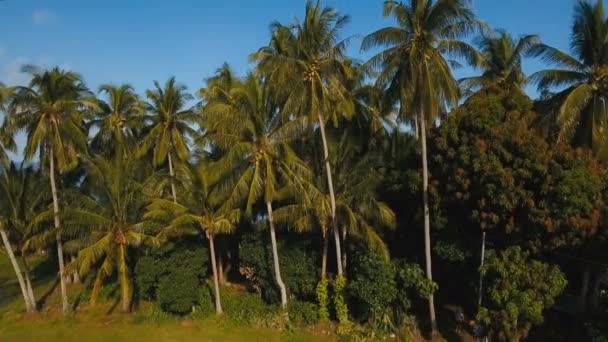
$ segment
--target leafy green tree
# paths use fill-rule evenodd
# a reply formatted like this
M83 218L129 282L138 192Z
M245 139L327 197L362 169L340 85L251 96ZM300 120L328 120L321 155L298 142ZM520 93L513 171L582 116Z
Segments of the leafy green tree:
M104 84L99 87L99 93L106 93L107 101L99 100L100 111L96 118L87 123L89 129L93 128L98 130L92 138L90 143L94 151L102 153L112 154L115 152L122 151L129 146L133 146L136 129L141 128L145 119L143 106L132 86L125 84L119 86L115 86L110 84Z
M288 195L289 191L280 190L291 188L292 192L309 172L304 162L298 158L288 144L299 137L304 130L306 121L300 119L284 121L280 118L266 82L258 76L252 74L229 90L230 97L209 98L204 109L205 115L204 127L208 130L206 140L226 153L209 168L217 173L214 177L223 179L219 185L218 192L228 191L229 195L224 207L235 208L245 201L246 213L251 217L254 204L261 198L265 203L272 245L275 277L281 293L281 303L284 308L287 303L287 293L281 276L274 221L272 202ZM219 93L211 88L206 93Z
M192 170L188 185L189 192L180 199L181 203L175 203L162 199L156 199L148 207L145 217L149 219L157 219L168 221L167 227L160 233L163 239L177 235L203 233L208 240L214 282L216 314L222 314L222 310L214 239L217 234L223 234L233 232L240 217L240 209L223 208L221 198L212 195L206 170L200 167Z
M478 56L474 48L460 39L478 29L480 24L475 18L467 0L410 0L405 2L385 1L384 6L384 15L394 17L398 25L379 29L363 39L361 49L366 50L376 47L384 47L382 51L371 58L367 63L370 68L380 71L377 80L380 87L386 91L386 96L400 103L400 114L402 118L413 118L420 137L421 144L423 183L422 187L424 216L426 268L427 275L432 281L431 258L430 221L428 198L428 177L426 131L426 125L432 122L449 107L457 105L459 98L459 87L449 67L458 63L445 58L446 54L465 58L470 64L477 65ZM429 299L430 318L433 334L437 331L433 295Z
M125 312L130 311L132 296L132 283L130 250L144 246L155 246L159 244L156 238L150 234L148 224L141 217L145 204L141 179L137 179L142 162L134 158L126 158L118 155L109 160L97 155L85 160L87 175L84 181L84 186L90 193L78 197L79 207L66 209L66 225L85 225L91 228L91 232L82 239L83 247L78 254L73 266L78 268L80 274L86 274L100 262L91 295L91 305L95 305L104 279L118 270L117 278L120 285L121 309Z
M0 178L0 233L6 250L19 282L28 312L36 311L36 302L32 286L27 259L27 248L29 243L28 239L36 232L41 224L48 223L52 217L52 213L47 210L50 199L49 192L40 191L40 186L46 186L39 178L39 171L31 167L18 166L11 162L8 168L3 169ZM21 266L17 260L13 250L13 246L17 249L21 257Z
M10 132L7 126L7 120L4 120L4 124L0 128L0 164L4 167L9 167L10 160L6 152L9 151L14 151L16 146L12 136L14 132ZM6 106L13 91L13 88L7 87L0 81L0 113L5 111L7 106Z
M608 27L603 1L588 1L578 0L575 5L571 39L571 54L544 44L537 45L530 50L530 55L556 67L540 71L530 75L530 80L537 84L540 91L551 89L564 89L551 97L557 108L551 114L557 126L557 141L570 141L576 145L592 147L605 158L607 117L605 104L608 88L608 55L604 52L608 47L608 41L604 40Z
M528 254L515 246L500 252L489 251L487 261L480 270L488 285L485 292L486 302L478 314L478 319L488 325L493 333L512 342L516 342L526 337L531 327L543 323L543 312L554 304L555 300L565 288L567 283L565 276L557 266L529 258Z
M309 117L311 122L318 122L323 146L323 155L331 206L332 227L338 254L341 254L339 233L336 220L336 200L326 132L326 121L331 120L336 125L340 116L351 116L354 110L353 99L344 84L344 80L352 72L345 60L344 52L347 41L339 41L340 32L349 21L349 17L341 14L329 7L322 7L319 1L315 2L306 0L304 20L291 25L273 24L272 28L273 32L270 44L252 55L253 59L258 62L258 67L268 78L271 85L282 100L282 111L284 115L298 114ZM338 275L343 275L342 259L337 258Z
M535 35L525 35L521 37L516 41L509 33L503 30L496 30L498 31L484 32L474 41L479 50L480 58L477 66L481 69L482 75L460 79L459 81L464 88L469 92L490 86L496 86L508 89L514 89L522 91L523 86L527 83L527 78L523 71L522 64L522 57L527 54L531 47L541 43L539 36Z
M92 109L96 107L96 102L92 99L79 74L57 68L49 70L44 70L31 66L24 66L23 70L32 76L28 87L16 87L12 96L8 110L9 114L7 124L12 129L25 129L27 136L27 141L24 152L25 159L30 160L39 154L41 162L48 165L48 170L53 201L54 223L59 264L59 271L62 299L62 307L65 315L69 310L65 277L65 270L59 200L56 179L56 171L65 172L75 167L78 163L79 154L87 150L87 140L86 131L83 126L83 118L86 114L84 109Z
M192 99L191 95L186 92L186 87L176 83L175 77L168 79L162 88L158 81L154 82L155 89L146 91L146 95L150 102L146 105L151 117L151 121L144 138L137 153L142 156L153 149L153 163L156 167L167 161L171 180L171 193L174 202L178 202L175 184L174 156L181 161L186 161L191 154L188 145L189 141L197 136L194 125L200 123L200 116L191 108L186 108L188 101Z

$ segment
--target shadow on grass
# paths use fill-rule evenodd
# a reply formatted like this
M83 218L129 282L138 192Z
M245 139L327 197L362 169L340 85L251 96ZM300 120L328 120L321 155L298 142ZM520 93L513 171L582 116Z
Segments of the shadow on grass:
M37 308L38 309L43 308L46 303L48 299L52 294L55 290L59 284L59 280L60 279L56 278L51 287L44 293L40 296L36 304Z

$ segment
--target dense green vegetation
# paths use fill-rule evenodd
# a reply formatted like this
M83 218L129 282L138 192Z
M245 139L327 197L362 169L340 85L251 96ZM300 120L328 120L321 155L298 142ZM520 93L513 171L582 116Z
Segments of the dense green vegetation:
M391 25L363 37L361 49L378 52L363 64L347 56L341 31L350 18L318 2L307 1L302 19L291 23L272 23L270 43L249 55L255 66L247 75L235 75L229 65L221 65L193 96L173 78L153 84L142 96L129 85L102 85L95 94L74 71L23 66L32 79L27 87L0 84L0 109L5 115L0 131L0 233L3 244L0 259L0 339L60 340L72 324L88 331L82 338L162 339L170 328L180 332L176 339L212 338L242 340L236 329L249 337L309 339L302 329L311 329L316 339L339 337L374 340L390 336L403 340L427 337L456 340L484 334L497 341L542 340L606 340L608 311L607 122L608 72L608 22L602 1L577 1L573 18L570 54L548 46L534 34L517 38L483 24L466 0L410 0L402 2L385 1L383 11ZM101 326L97 320L112 316L115 307L125 314L116 319L130 326L126 335ZM521 67L523 58L540 58L550 68L527 76ZM15 136L23 131L27 138L21 161L9 159L7 152L16 150ZM479 76L457 80L451 70L464 63L479 71ZM532 100L522 89L529 82L537 83L540 97ZM56 325L46 322L61 315L66 317Z

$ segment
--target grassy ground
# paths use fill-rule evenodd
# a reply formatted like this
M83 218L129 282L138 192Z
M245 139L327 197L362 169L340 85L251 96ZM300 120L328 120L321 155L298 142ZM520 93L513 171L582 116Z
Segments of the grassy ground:
M6 256L0 253L0 341L65 342L114 341L118 342L149 341L321 341L335 341L334 337L311 332L299 328L281 331L265 328L237 326L225 318L189 319L164 318L155 320L148 318L145 307L131 314L123 314L115 312L113 303L105 303L94 310L81 304L69 318L63 318L60 311L59 291L54 273L49 265L38 264L33 273L36 296L40 302L41 312L34 315L24 314L24 306L20 291L11 266ZM71 285L69 289L71 303L77 303L83 289L82 285Z

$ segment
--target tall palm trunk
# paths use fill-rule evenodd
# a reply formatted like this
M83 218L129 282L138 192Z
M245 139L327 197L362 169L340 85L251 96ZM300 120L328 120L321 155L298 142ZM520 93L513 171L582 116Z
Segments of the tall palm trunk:
M32 303L30 297L28 293L27 287L22 274L21 269L14 254L7 235L4 229L0 228L0 234L4 245L18 280L22 293L24 299L27 312L31 312L35 311L35 304Z
M281 276L277 245L276 240L276 236L273 217L273 213L272 206L270 202L266 202L270 233L271 239L275 277L278 286L279 286L281 297L281 305L284 309L287 304L286 288Z
M213 234L207 233L207 237L209 241L210 254L211 258L213 277L214 281L215 299L216 314L220 315L223 313L220 296L220 292L218 276L218 271L216 261L216 257L214 245L214 238Z
M328 146L325 129L325 125L324 120L322 114L319 113L318 121L322 139L325 165L328 187L330 195L331 212L332 228L334 232L334 237L336 248L337 264L337 268L338 276L343 276L343 270L341 256L341 246L336 217L336 203L334 190L333 185L332 173L329 159L329 155Z
M423 200L424 222L425 248L426 272L428 279L432 281L432 265L431 252L430 229L430 216L428 200L428 174L427 155L426 132L426 121L424 111L421 111L419 119L420 135L422 147L423 189ZM437 328L433 294L431 293L428 298L429 311L432 333L436 334Z
M58 258L59 268L59 273L61 292L63 314L66 315L69 310L69 304L67 294L67 290L65 278L65 268L61 232L61 226L59 214L59 203L55 178L55 168L54 151L53 146L50 146L49 150L49 173L52 192L54 217L54 224L56 231L56 238Z
M328 241L329 237L328 235L327 228L323 226L323 248L322 255L321 276L321 280L326 279L327 275L327 266L328 246Z
M24 266L24 274L27 291L30 301L31 304L33 305L34 309L38 309L35 307L37 306L35 296L33 290L31 281L30 276L29 277L30 271L29 266L26 258L23 252L21 253L22 261L22 262Z
M128 269L126 257L126 247L124 244L120 244L119 251L119 279L121 291L121 307L122 311L126 313L130 311L131 293L130 289Z
M172 195L174 203L177 203L176 192L175 184L175 180L174 179L175 175L173 167L172 156L170 152L167 154L168 158L169 170L171 181L171 187Z
M483 230L482 237L481 253L480 270L484 266L486 238L486 232L484 231ZM482 305L483 289L483 277L480 271L479 280L478 307L478 311L480 309Z

